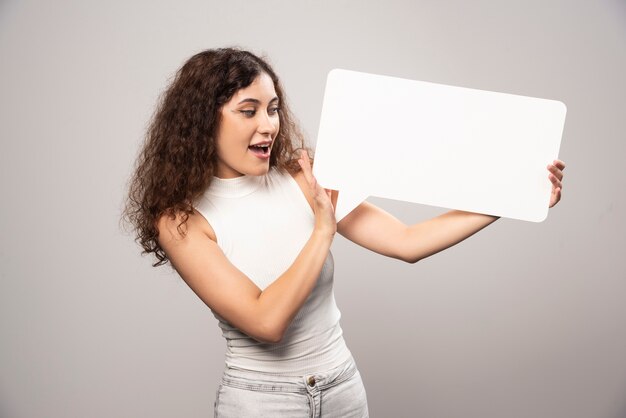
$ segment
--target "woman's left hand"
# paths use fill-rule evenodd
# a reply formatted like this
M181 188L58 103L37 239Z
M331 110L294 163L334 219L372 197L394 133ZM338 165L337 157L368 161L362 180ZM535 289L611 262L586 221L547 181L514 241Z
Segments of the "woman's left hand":
M562 183L563 175L562 171L565 167L565 163L560 160L554 160L553 164L549 164L547 168L550 173L548 177L552 183L552 191L550 200L549 207L550 208L557 204L561 198Z

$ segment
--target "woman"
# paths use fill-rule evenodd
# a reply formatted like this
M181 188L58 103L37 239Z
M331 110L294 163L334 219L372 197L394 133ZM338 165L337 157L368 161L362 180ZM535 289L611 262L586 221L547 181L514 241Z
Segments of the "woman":
M290 112L279 79L266 61L239 48L222 48L199 52L184 64L164 94L150 126L132 181L125 216L135 227L144 253L154 253L160 265L169 261L182 278L213 312L227 341L226 365L215 399L215 417L281 416L313 416L368 417L367 398L360 374L343 338L333 292L333 260L330 247L336 231L359 245L386 256L413 263L456 244L498 219L492 216L454 210L424 223L408 226L366 201L337 223L333 212L337 192L321 188L312 174L310 157L302 136ZM550 208L560 200L563 161L548 166L553 187Z

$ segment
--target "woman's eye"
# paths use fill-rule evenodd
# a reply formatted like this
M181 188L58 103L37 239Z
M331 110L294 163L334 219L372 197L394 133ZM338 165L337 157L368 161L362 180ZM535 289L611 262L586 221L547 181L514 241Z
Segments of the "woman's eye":
M241 110L240 112L244 114L248 117L252 117L255 115L256 111L257 110ZM275 107L275 108L270 109L270 114L277 114L280 109L279 107Z

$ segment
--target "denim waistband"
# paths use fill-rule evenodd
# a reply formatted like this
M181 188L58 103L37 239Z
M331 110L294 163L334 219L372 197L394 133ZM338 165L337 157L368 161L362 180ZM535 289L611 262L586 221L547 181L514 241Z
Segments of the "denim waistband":
M298 376L290 376L279 374L274 374L226 366L223 373L222 380L222 384L227 386L238 387L243 389L265 391L298 392L300 393L307 392L307 387L315 386L317 389L322 390L340 383L350 378L356 373L357 369L353 357L351 357L342 364L329 370L318 372L314 372Z

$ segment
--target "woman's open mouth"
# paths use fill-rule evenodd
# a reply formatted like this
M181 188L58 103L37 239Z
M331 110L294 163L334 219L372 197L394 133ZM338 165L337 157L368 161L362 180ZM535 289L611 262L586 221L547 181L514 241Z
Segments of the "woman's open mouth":
M251 146L248 147L251 152L256 156L262 159L266 159L269 158L270 154L270 147L269 143L264 145L260 145L260 146L255 145Z

